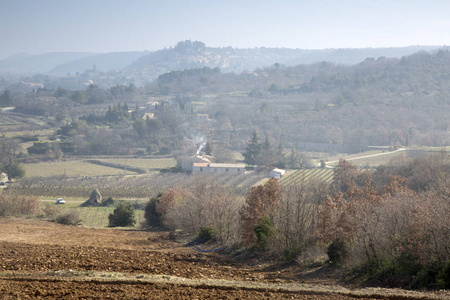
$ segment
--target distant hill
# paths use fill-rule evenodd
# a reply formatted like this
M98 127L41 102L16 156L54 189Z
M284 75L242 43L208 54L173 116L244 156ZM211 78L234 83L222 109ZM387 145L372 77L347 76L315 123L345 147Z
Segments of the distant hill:
M95 64L98 71L103 72L115 71L115 75L129 77L139 83L152 81L162 74L172 71L207 67L214 68L219 67L223 73L231 72L240 73L270 66L276 63L288 66L303 64L310 64L324 61L339 64L352 65L362 62L368 57L377 58L381 57L392 58L398 58L422 51L432 51L438 49L438 46L414 46L398 48L329 49L319 50L310 50L279 48L264 48L240 49L229 47L207 47L203 42L186 40L178 43L173 47L151 52L146 51L99 53L75 52L50 53L38 55L19 54L0 61L0 75L23 75L44 74L59 77L81 73L88 69L92 69Z
M29 75L40 73L43 74L47 73L58 65L89 56L95 55L95 53L77 52L61 52L59 53L49 53L37 55L21 54L12 56L6 59L0 61L0 74Z
M323 62L311 64L301 64L294 66L282 66L274 65L251 72L247 72L240 74L231 74L222 72L217 68L204 67L179 71L172 71L158 76L153 85L170 90L174 95L183 93L193 95L204 93L215 93L219 90L223 93L232 93L238 91L245 91L251 96L257 96L268 92L272 95L283 95L325 93L332 94L330 101L342 105L345 97L347 101L361 101L366 98L369 89L378 102L399 96L409 95L410 101L416 93L430 93L435 96L445 90L450 92L449 78L450 48L444 47L431 53L423 51L399 58L367 58L363 61L354 65L347 65Z
M94 63L98 70L104 72L115 70L120 70L136 61L140 57L150 53L147 51L137 51L135 52L91 53L77 52L48 53L39 55L32 55L23 53L15 55L0 61L0 74L25 75L43 74L55 76L64 76L69 73L74 74L78 72L81 73L88 69L92 69Z
M289 66L301 64L310 64L324 61L339 64L344 64L351 65L359 63L369 57L376 58L380 57L397 58L415 53L421 51L430 51L438 49L438 46L414 46L398 48L377 48L309 50L278 48L267 48L237 49L229 47L225 48L216 48L206 47L204 43L196 41L184 41L178 43L175 47L161 50L150 53L140 58L133 64L125 68L124 72L128 74L141 75L151 80L164 73L176 70L180 70L207 67L213 68L218 67L224 72L234 72L239 73L246 70L251 71L255 69L270 66L276 63L283 64Z
M50 75L57 76L64 76L68 73L74 74L78 72L80 73L88 69L92 69L94 64L99 71L106 72L116 70L120 70L136 61L139 58L149 53L148 51L136 51L134 52L116 52L93 55L85 57L70 61L66 63L60 64L53 68L49 73Z

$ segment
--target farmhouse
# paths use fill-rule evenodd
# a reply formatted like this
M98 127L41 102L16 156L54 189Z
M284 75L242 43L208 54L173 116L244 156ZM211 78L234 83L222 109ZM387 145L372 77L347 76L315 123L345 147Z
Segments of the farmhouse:
M245 173L245 164L235 164L215 163L194 163L193 168L193 173L204 173L208 174L227 175L244 175Z
M210 160L208 158L200 156L195 156L187 160L182 161L182 165L181 163L182 169L183 171L188 173L193 172L194 166L194 164L199 163L206 163L207 165L210 164Z
M272 170L269 173L269 177L272 178L280 178L284 175L285 171L286 170L276 168Z
M195 156L187 160L182 161L182 170L188 173L200 174L200 173L204 174L229 175L245 175L245 164L218 163L211 163L209 159L205 157L199 156Z
M148 101L146 104L146 111L149 112L155 112L158 107L159 103L158 101Z

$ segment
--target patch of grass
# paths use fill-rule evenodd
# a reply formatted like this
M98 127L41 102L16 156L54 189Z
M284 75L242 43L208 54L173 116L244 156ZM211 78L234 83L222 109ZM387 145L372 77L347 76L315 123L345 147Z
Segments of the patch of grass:
M109 223L108 216L114 212L115 208L114 206L108 206L104 207L77 207L76 209L79 214L83 224L88 227L108 227ZM144 218L144 210L135 210L135 214L136 224L139 224Z
M76 213L84 226L89 227L108 227L109 222L107 217L114 212L115 206L82 207L80 205L88 199L76 198L63 198L66 200L66 204L62 205L58 205L53 201L41 200L41 209L43 212L45 217L52 220L56 220L58 216L72 213ZM141 221L144 220L144 211L145 201L131 200L114 200L114 203L129 203L135 208L135 214L136 224L140 224ZM102 200L107 202L107 199Z

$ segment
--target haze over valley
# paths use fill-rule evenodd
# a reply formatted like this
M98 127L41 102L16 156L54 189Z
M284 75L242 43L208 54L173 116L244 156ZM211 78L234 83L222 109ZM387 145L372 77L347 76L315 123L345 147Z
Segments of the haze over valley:
M0 1L0 166L0 298L168 298L276 299L314 297L328 299L393 298L447 299L450 295L450 93L449 4L445 1L255 1L131 1L13 1Z

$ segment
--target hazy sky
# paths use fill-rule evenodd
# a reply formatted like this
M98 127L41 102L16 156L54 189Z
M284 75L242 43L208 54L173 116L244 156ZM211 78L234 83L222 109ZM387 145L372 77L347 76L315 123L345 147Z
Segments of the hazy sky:
M0 59L22 52L34 54L68 51L87 52L104 52L156 50L172 46L183 40L199 40L212 47L223 47L230 46L239 48L268 47L279 47L309 49L383 47L393 47L413 45L450 45L450 1L444 0L272 0L99 0L0 0Z

